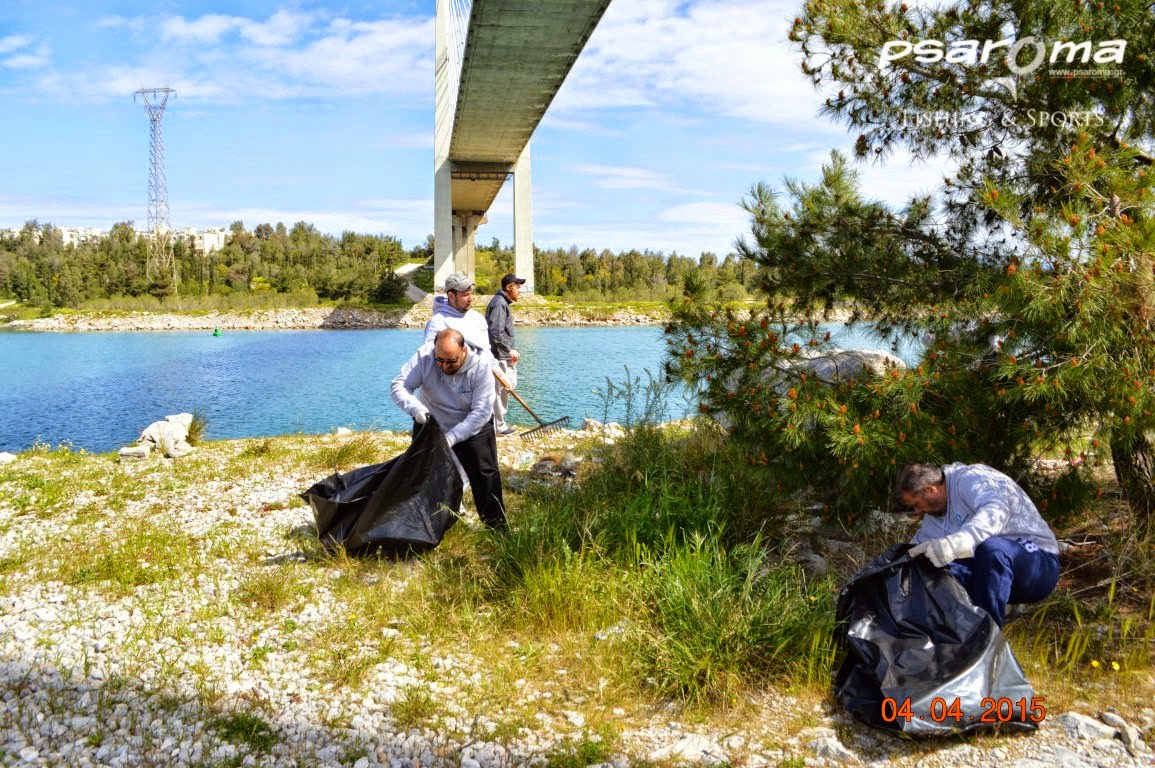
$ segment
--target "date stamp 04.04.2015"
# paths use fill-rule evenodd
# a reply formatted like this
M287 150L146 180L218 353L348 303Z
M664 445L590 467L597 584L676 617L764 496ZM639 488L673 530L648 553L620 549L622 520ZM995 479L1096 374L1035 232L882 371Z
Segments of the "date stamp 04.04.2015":
M882 700L880 713L884 722L920 720L930 720L937 723L952 721L956 723L989 723L1026 722L1039 723L1047 717L1043 697L1022 698L1015 700L1008 698L983 698L980 703L981 711L977 713L964 711L959 699L933 698L927 711L919 712L912 708L910 698L896 699L887 697Z

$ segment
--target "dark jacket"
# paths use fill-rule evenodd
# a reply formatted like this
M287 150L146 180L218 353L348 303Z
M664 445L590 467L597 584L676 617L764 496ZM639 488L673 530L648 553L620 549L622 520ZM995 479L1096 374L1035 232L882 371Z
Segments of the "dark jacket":
M492 356L498 360L512 360L511 352L514 348L513 323L509 298L503 291L499 291L493 297L487 306L485 315L488 326L488 332Z

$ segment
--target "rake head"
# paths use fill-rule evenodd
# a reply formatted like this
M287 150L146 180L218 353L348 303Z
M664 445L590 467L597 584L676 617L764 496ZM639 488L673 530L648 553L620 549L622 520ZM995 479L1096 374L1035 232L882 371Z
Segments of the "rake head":
M531 438L540 436L550 432L556 431L567 427L570 419L570 416L564 416L555 420L543 424L518 435L522 439Z

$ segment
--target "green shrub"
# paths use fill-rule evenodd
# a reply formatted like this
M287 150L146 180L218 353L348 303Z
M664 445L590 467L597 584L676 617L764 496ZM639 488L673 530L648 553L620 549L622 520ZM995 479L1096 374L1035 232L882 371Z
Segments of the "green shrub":
M647 630L639 634L637 651L646 675L660 691L689 699L727 703L754 681L780 679L799 673L811 679L830 669L833 614L828 584L807 585L802 573L793 566L768 566L760 541L725 549L717 537L697 535L685 544L669 548L663 557L647 563L646 600L652 606Z

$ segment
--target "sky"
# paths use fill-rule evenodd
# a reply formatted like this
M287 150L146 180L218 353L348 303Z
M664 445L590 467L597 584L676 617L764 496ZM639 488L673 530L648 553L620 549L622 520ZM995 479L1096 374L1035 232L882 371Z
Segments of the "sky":
M125 220L145 229L148 215L149 119L139 89L172 87L162 120L170 219L173 229L306 222L336 236L345 231L398 237L408 249L433 232L433 100L434 0L282 0L95 0L3 0L0 4L0 230L30 221L107 230ZM531 140L534 244L542 248L646 249L692 256L729 253L750 224L739 203L759 180L780 188L786 178L813 182L833 148L849 154L853 142L845 127L818 115L820 97L799 70L799 54L785 38L803 0L613 0ZM864 192L897 205L941 181L942 170L891 157L885 166L862 167ZM478 245L513 242L512 183L507 182L477 234Z

